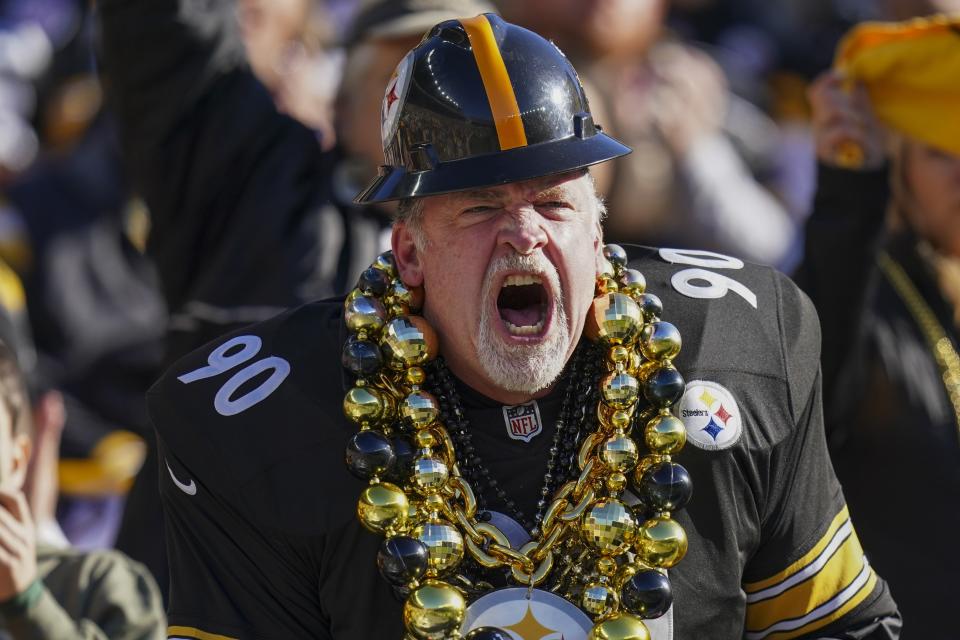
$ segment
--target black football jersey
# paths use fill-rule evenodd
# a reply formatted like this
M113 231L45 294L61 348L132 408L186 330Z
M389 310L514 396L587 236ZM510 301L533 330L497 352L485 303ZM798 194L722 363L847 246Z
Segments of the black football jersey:
M651 625L654 640L818 637L895 638L896 609L882 580L872 571L857 538L826 451L820 402L818 319L810 303L787 278L773 270L706 252L630 248L631 266L646 274L648 290L663 299L663 319L679 327L684 346L675 363L686 379L686 391L674 410L687 427L688 445L675 458L689 470L694 482L693 499L676 517L689 536L689 554L670 573L674 594L673 608ZM149 393L149 409L158 433L171 574L169 617L171 638L402 638L401 603L378 573L375 560L381 538L360 527L355 507L364 483L351 476L344 465L344 446L355 428L342 414L342 398L350 382L341 370L342 302L315 302L219 339L176 363ZM478 451L505 492L529 510L542 474L557 408L556 394L540 400L536 424L527 412L509 411L468 391L463 395Z

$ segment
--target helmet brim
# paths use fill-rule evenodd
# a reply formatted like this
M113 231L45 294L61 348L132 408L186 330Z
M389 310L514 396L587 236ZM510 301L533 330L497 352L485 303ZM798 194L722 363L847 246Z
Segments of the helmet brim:
M410 172L402 167L391 166L381 167L381 173L353 201L358 204L371 204L396 200L429 196L501 185L576 170L629 154L631 149L608 135L600 132L585 139L573 136L563 140L529 146L452 161L438 163L428 171Z

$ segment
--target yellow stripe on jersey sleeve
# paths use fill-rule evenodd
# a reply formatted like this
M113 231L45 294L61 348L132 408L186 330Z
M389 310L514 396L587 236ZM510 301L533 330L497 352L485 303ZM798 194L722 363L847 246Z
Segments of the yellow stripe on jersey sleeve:
M824 549L836 533L849 519L848 507L844 506L831 523L824 535L809 552L782 571L767 579L751 583L744 583L743 587L745 592L749 594L763 590L782 582L803 569L820 556Z
M867 562L845 507L810 552L786 570L767 580L743 585L747 595L747 640L787 640L823 627L840 618L862 602L875 588L877 577Z
M183 626L169 626L167 632L167 636L169 640L238 640L228 636L226 636L207 632L196 628Z

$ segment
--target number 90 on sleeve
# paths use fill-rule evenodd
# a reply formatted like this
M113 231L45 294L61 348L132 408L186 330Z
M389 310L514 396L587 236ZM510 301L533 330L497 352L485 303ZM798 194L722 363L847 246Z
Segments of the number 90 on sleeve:
M675 290L688 297L703 299L715 299L724 297L728 292L733 292L741 297L756 309L758 305L756 294L742 283L734 279L707 269L741 270L746 264L740 259L709 251L688 249L670 249L664 248L659 250L660 257L669 263L690 265L694 267L675 272L671 279L671 283Z
M207 365L179 376L178 381L187 384L221 375L245 365L230 376L221 386L214 397L214 409L223 416L232 416L240 413L263 401L278 388L290 373L290 366L288 361L277 356L268 356L252 361L260 351L262 344L262 339L254 335L242 335L230 339L212 351L208 357ZM255 387L234 398L241 386L255 377L269 371L270 375Z

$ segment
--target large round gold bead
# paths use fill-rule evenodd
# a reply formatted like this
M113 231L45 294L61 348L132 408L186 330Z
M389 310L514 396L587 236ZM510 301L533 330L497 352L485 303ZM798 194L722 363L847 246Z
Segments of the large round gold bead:
M400 409L400 414L404 421L414 428L419 430L428 426L434 422L439 414L439 406L437 400L433 395L426 391L418 390L407 395L402 402Z
M604 402L610 406L622 410L630 408L636 401L640 392L639 382L635 377L627 373L618 373L614 372L606 376L601 380L600 387Z
M352 387L344 397L343 404L344 415L357 424L372 424L384 416L387 405L384 399L378 391L370 387Z
M435 494L441 491L449 477L449 470L446 464L440 459L427 457L421 457L414 461L412 474L411 478L414 486L419 492L425 495Z
M408 633L419 640L443 640L453 637L459 637L457 632L463 621L466 609L466 603L464 597L457 589L441 581L428 580L410 593L405 603L403 611L403 620Z
M639 343L642 353L647 359L660 361L673 358L680 352L682 343L679 331L673 324L663 321L656 321L648 325L644 326Z
M594 582L586 585L583 590L581 598L581 607L586 613L595 618L607 615L615 610L619 602L619 596L611 585L599 582Z
M682 449L686 441L686 428L680 419L672 415L659 414L648 422L644 434L645 442L649 450L654 454L669 455L676 453Z
M455 527L445 523L431 523L427 522L415 528L412 535L419 540L428 548L428 575L437 576L456 567L464 557L464 544L463 537Z
M588 635L587 640L650 640L650 634L642 620L638 617L628 613L618 613L595 625Z
M409 502L407 496L401 488L389 482L383 482L367 486L361 493L357 508L357 515L364 527L376 533L384 533L389 530L401 528L406 522L409 512Z
M624 433L615 433L602 444L599 451L600 458L610 471L623 473L630 470L635 466L639 458L639 452L636 443Z
M657 517L645 522L638 530L635 547L639 558L648 565L660 568L670 568L676 565L685 555L688 547L688 542L686 534L682 527L671 518Z
M355 297L350 297L345 301L344 312L344 320L348 328L354 332L365 331L371 335L376 334L383 327L387 317L387 313L381 301L371 296L360 295Z
M623 293L607 293L594 299L587 316L585 330L589 339L609 345L624 345L632 343L639 334L643 322L640 308L633 299Z
M397 317L387 323L382 332L381 343L383 354L392 368L400 370L413 366L421 366L434 358L438 351L438 339L434 330L424 318L417 316Z
M632 514L626 505L615 499L601 499L594 503L582 516L580 527L582 539L600 553L606 556L616 556L627 550L634 538L636 531L636 523Z
M619 279L621 292L633 298L635 298L644 293L646 289L646 279L640 271L633 269L625 269Z

